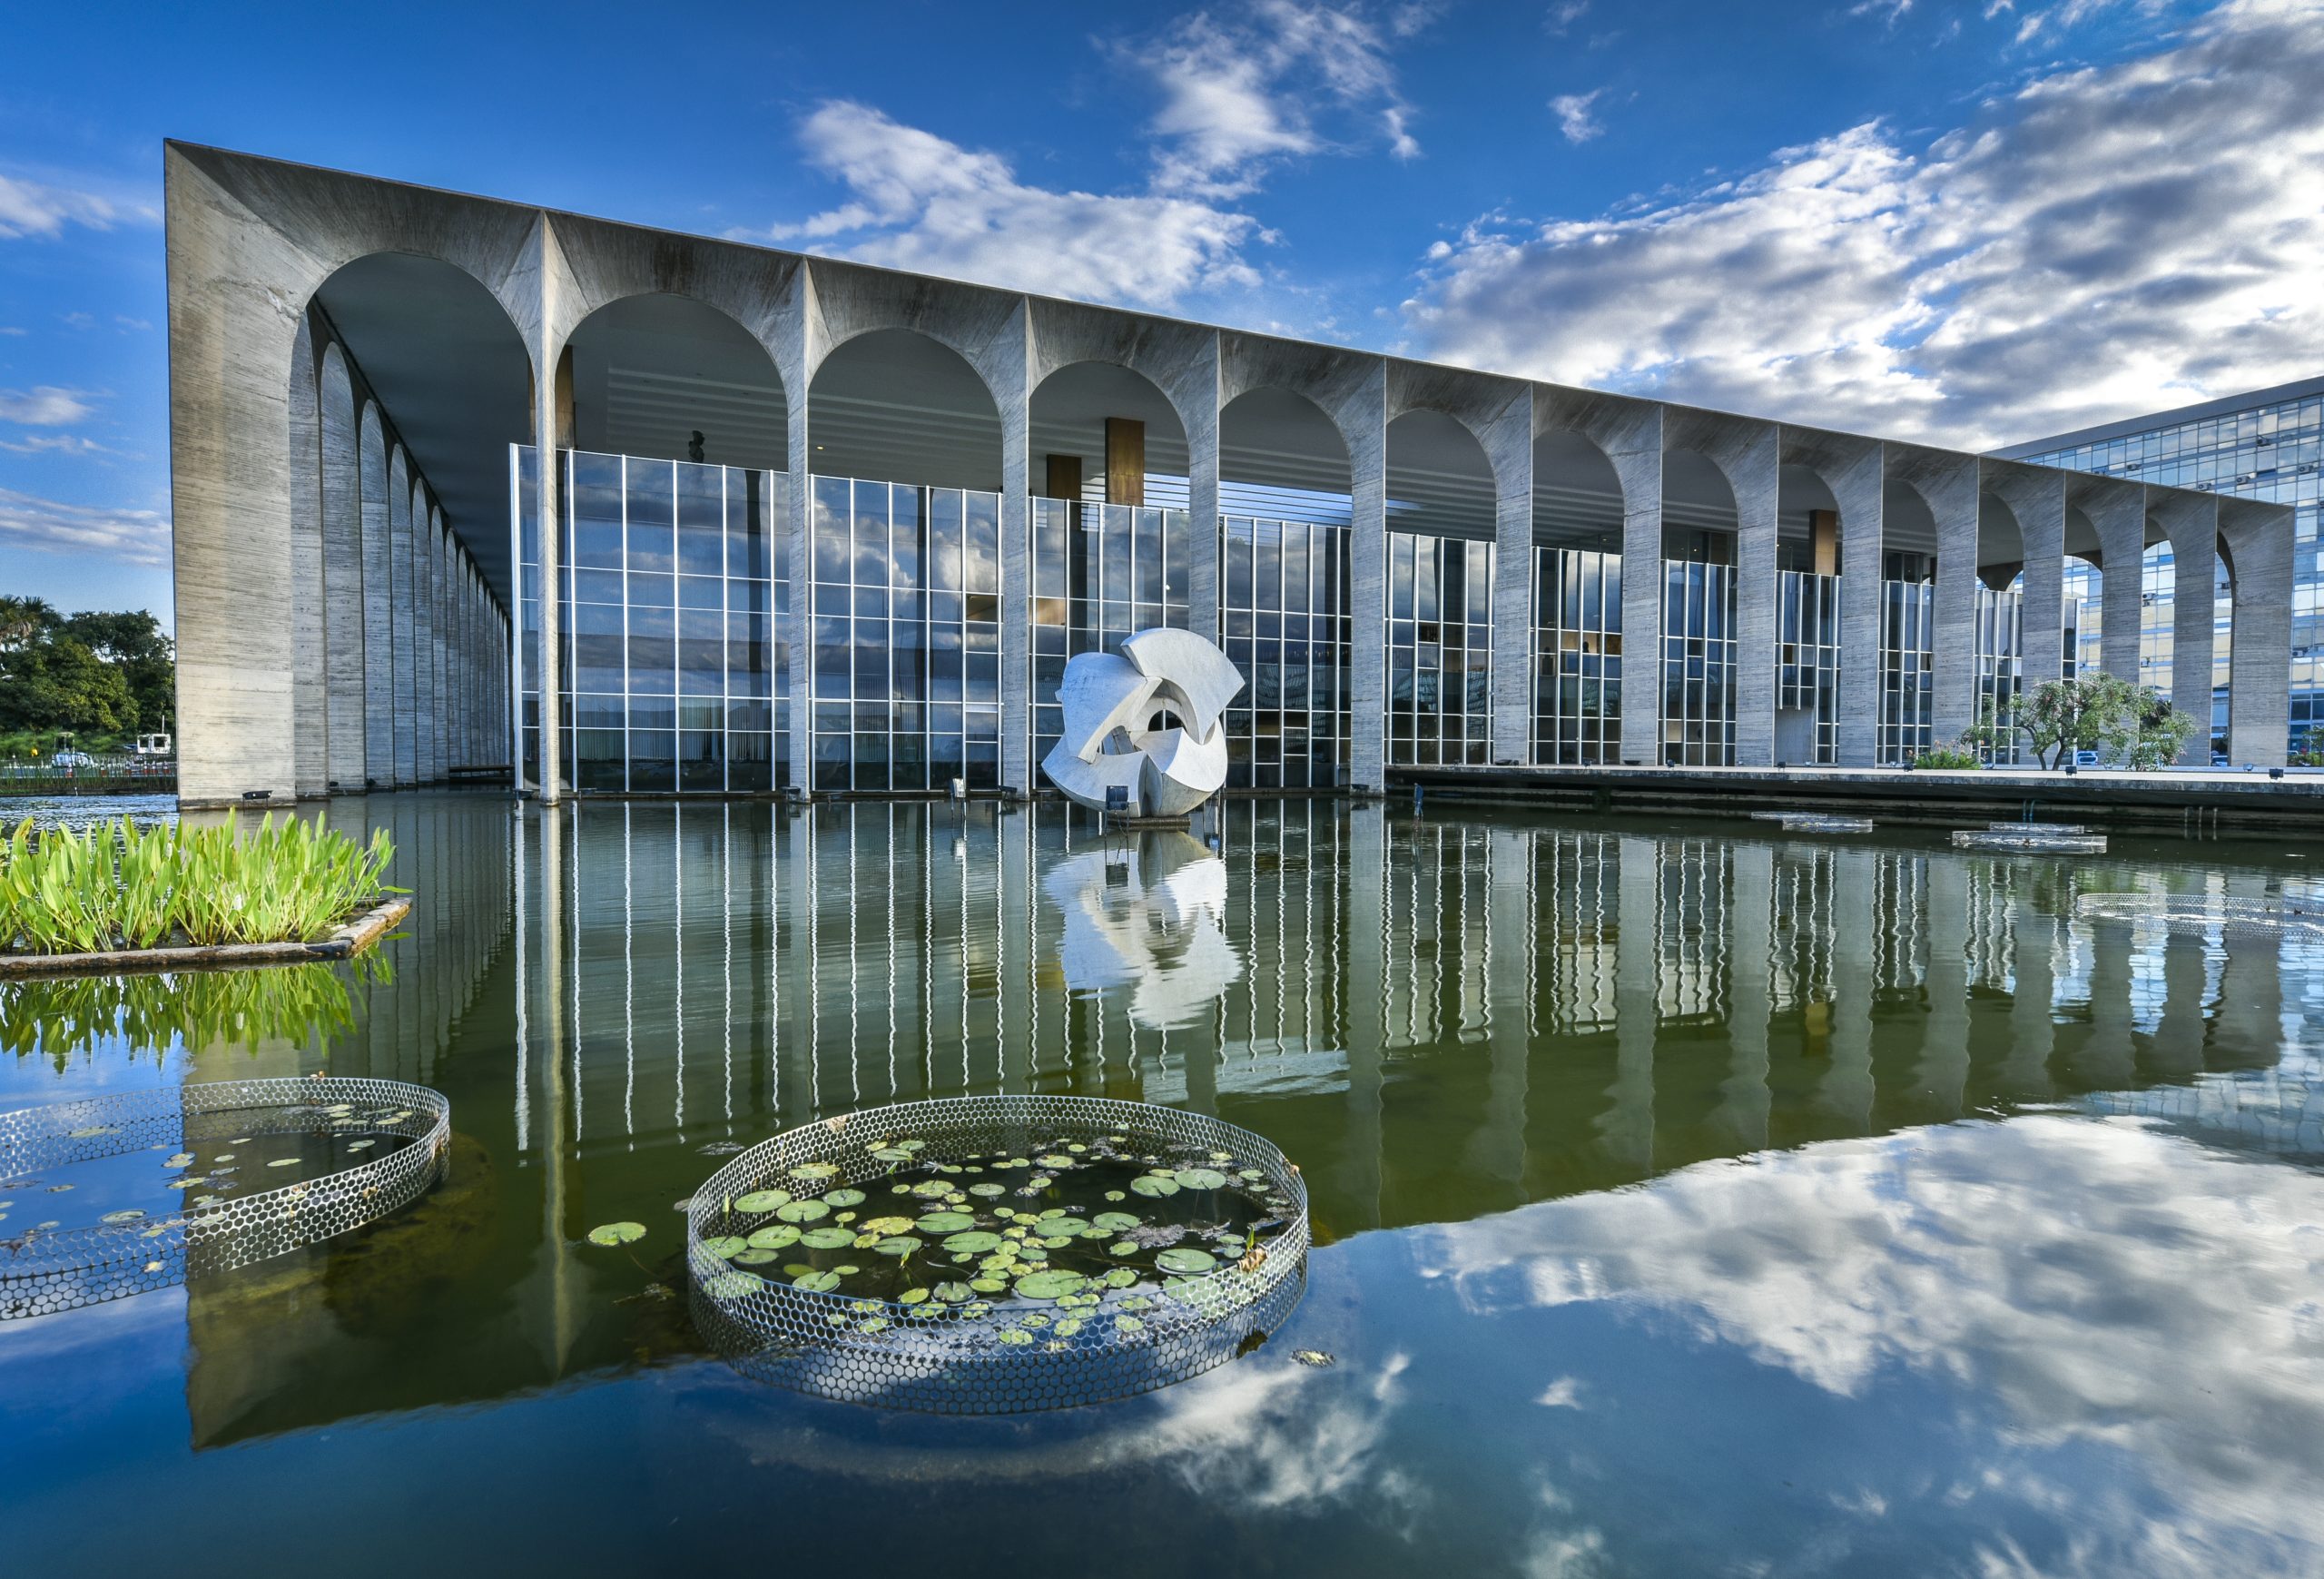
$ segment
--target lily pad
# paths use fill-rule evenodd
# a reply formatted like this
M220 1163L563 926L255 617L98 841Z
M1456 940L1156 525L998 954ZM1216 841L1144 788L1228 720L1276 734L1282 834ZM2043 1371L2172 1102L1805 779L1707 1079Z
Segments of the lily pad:
M702 1242L704 1249L723 1259L731 1259L749 1247L745 1239L734 1236L717 1236L704 1239Z
M971 1185L968 1188L968 1193L987 1199L1003 1195L1006 1191L1006 1186L995 1183L987 1182Z
M1110 1253L1118 1258L1124 1258L1137 1254L1141 1247L1134 1241L1126 1239L1116 1242L1109 1248Z
M1035 1225L1035 1231L1049 1241L1067 1240L1086 1231L1090 1226L1087 1221L1075 1218L1061 1216L1052 1218L1045 1217ZM1050 1248L1060 1248L1053 1241Z
M915 1254L921 1247L921 1241L907 1236L898 1236L880 1240L870 1248L879 1254L901 1258Z
M589 1230L587 1238L592 1244L608 1247L631 1242L642 1238L646 1231L643 1224L623 1221L601 1225Z
M800 1235L798 1242L809 1249L835 1249L852 1245L855 1237L848 1229L838 1228L823 1228L806 1230Z
M870 1156L875 1160L891 1163L901 1163L910 1161L914 1154L900 1147L881 1147L872 1150Z
M933 1293L938 1300L950 1304L964 1304L972 1298L972 1289L967 1282L948 1281L936 1284Z
M1102 1280L1107 1287L1118 1288L1133 1287L1137 1280L1137 1275L1134 1270L1125 1268L1117 1268L1104 1274Z
M848 1208L861 1205L866 1198L863 1192L853 1189L843 1188L826 1192L822 1199L828 1205L834 1208Z
M754 1267L772 1263L778 1259L777 1252L770 1248L750 1248L736 1253L732 1258L735 1265Z
M1175 1195L1180 1188L1175 1178L1148 1175L1140 1177L1131 1181L1130 1189L1138 1195L1150 1198L1160 1198Z
M976 1219L972 1213L947 1210L930 1213L921 1218L913 1226L923 1233L937 1234L956 1234L974 1228Z
M101 1221L109 1224L122 1224L141 1219L146 1215L143 1210L136 1209L126 1209L103 1214Z
M784 1224L772 1224L755 1230L747 1237L747 1243L753 1249L777 1250L800 1241L803 1231L793 1225Z
M192 1164L194 1160L194 1154L188 1152L178 1152L165 1159L162 1164L165 1168L183 1167Z
M999 1234L984 1230L970 1230L952 1234L941 1242L945 1249L960 1254L981 1254L998 1249L1004 1242Z
M834 1177L839 1171L837 1165L824 1162L812 1162L796 1165L788 1170L789 1176L800 1180L821 1180Z
M819 1199L793 1199L777 1209L776 1216L786 1222L800 1223L818 1220L829 1215L831 1208Z
M997 1342L1012 1346L1027 1346L1034 1342L1033 1334L1019 1329L1009 1328L1000 1331L995 1335Z
M1139 1225L1140 1219L1135 1215L1124 1212L1114 1211L1100 1213L1090 1219L1092 1227L1115 1234L1124 1232Z
M1128 1315L1117 1316L1114 1324L1117 1333L1133 1334L1143 1330L1146 1324L1137 1317Z
M1183 1189L1193 1190L1213 1190L1224 1188L1227 1182L1226 1175L1215 1169L1196 1167L1178 1169L1175 1175L1176 1182Z
M926 1302L931 1297L931 1290L925 1288L914 1288L906 1290L898 1296L898 1303L908 1306L916 1305Z
M1004 1292L1008 1287L1007 1282L996 1278L983 1278L972 1280L970 1287L976 1292L989 1294Z
M791 1192L778 1189L766 1189L747 1193L736 1199L733 1204L735 1211L747 1214L755 1214L773 1211L793 1200Z
M728 1301L745 1298L759 1291L763 1286L763 1280L754 1273L729 1268L714 1274L703 1281L704 1291L714 1298Z
M1163 1271L1188 1275L1198 1275L1212 1270L1216 1265L1216 1258L1206 1252L1188 1247L1179 1247L1159 1251L1156 1257L1156 1266Z
M1081 1274L1062 1270L1046 1270L1029 1273L1018 1279L1014 1287L1019 1296L1031 1298L1050 1299L1078 1292L1087 1281Z
M831 1292L839 1288L840 1276L834 1271L811 1271L793 1278L793 1286L803 1291L819 1293Z
M911 1193L925 1198L940 1198L952 1192L950 1184L941 1179L931 1179L920 1182L911 1186Z

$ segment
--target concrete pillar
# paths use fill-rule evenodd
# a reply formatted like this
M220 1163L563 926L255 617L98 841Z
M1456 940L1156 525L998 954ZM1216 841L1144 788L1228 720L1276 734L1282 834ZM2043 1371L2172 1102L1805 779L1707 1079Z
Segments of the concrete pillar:
M1976 459L1891 443L1885 446L1888 479L1912 485L1934 517L1936 538L1936 566L1934 600L1932 744L1949 745L1974 723L1976 706L1975 619L1980 473Z
M1984 463L1991 485L2002 491L2019 524L2024 558L2021 623L2021 673L2025 692L2062 676L2063 649L2063 584L2066 476L2028 468L2009 468L1989 461Z
M1520 385L1481 430L1495 485L1495 558L1492 590L1493 682L1492 686L1492 761L1520 765L1529 761L1532 715L1534 531L1532 523L1534 402L1531 387Z
M290 510L291 671L295 791L300 800L328 794L329 764L324 604L320 409L311 321L300 314L290 368L288 485Z
M433 782L437 775L432 723L437 713L436 670L433 657L435 645L437 561L432 524L419 521L414 525L413 662L414 782L423 785Z
M1876 916L1880 866L1918 859L1895 853L1845 849L1834 852L1831 953L1832 1002L1828 1066L1817 1092L1817 1106L1835 1118L1842 1132L1856 1136L1868 1132L1876 1092L1872 1057L1874 999L1873 946L1876 926L1907 921L1911 918Z
M1349 451L1351 487L1350 577L1351 649L1350 699L1351 712L1350 785L1358 794L1378 794L1385 788L1386 622L1386 423L1385 366L1375 368L1338 422Z
M359 794L363 786L363 602L359 428L350 376L341 350L335 342L325 349L320 377L322 469L321 489L325 597L326 696L328 744L327 777L332 791Z
M2106 673L2136 684L2140 671L2142 564L2145 541L2144 492L2141 486L2109 479L2074 477L2068 481L2067 503L2086 516L2098 539L2101 574L2101 668Z
M2182 765L2208 765L2211 755L2215 636L2215 576L2219 540L2217 504L2213 498L2150 489L2148 509L2171 543L2173 564L2173 654L2170 695L2174 706L2195 716L2197 728L2179 759Z
M2235 765L2284 765L2289 747L2289 667L2292 587L2296 557L2293 512L2289 507L2222 498L2218 504L2220 537L2231 577L2229 755Z
M1738 431L1716 456L1735 494L1738 522L1736 597L1737 675L1735 764L1743 766L1769 766L1776 761L1774 735L1777 680L1777 515L1779 494L1779 430L1770 424L1750 424L1748 431Z
M812 610L812 525L810 479L810 385L822 349L815 330L820 315L812 271L803 265L792 274L776 303L771 351L787 383L786 477L775 489L773 528L787 579L783 607L775 617L775 640L787 655L788 770L791 794L803 796L812 789L812 689L813 667ZM803 840L806 830L793 830Z
M1346 881L1348 992L1346 997L1347 1120L1340 1193L1351 1219L1350 1229L1378 1226L1382 1217L1384 1064L1387 1031L1384 999L1388 952L1385 884L1390 852L1384 806L1357 805L1349 813Z
M1219 346L1216 331L1205 331L1181 377L1172 381L1174 401L1186 432L1189 462L1189 528L1188 605L1189 628L1215 642L1223 639L1221 555Z
M1002 479L1000 502L1000 784L1006 794L1025 797L1037 788L1037 772L1031 756L1029 679L1032 572L1029 440L1031 346L1028 307L1020 298L990 356L980 366L1000 411L1002 440ZM1108 459L1113 459L1110 425Z
M552 219L545 213L537 216L530 241L541 311L526 333L534 372L532 432L538 453L539 478L535 492L539 589L537 642L539 761L536 796L544 806L559 804L566 793L562 754L561 536L563 470L557 448L565 435L560 420L558 370L567 331L560 327L567 298L576 296ZM793 404L794 419L803 419L803 398ZM803 562L794 561L793 577L804 575ZM803 447L795 444L792 453L796 465Z
M417 723L413 672L412 562L414 538L414 484L407 473L404 452L399 446L391 464L390 628L392 646L393 703L391 773L375 775L401 787L414 783L414 733Z
M1819 436L1812 440L1797 439L1787 431L1787 445L1799 444L1796 458L1816 469L1832 493L1837 508L1840 639L1837 707L1837 759L1841 767L1869 768L1878 764L1885 552L1883 456L1879 443Z
M385 786L392 782L393 668L390 516L389 509L388 453L381 409L373 400L364 405L359 429L363 656L364 784Z

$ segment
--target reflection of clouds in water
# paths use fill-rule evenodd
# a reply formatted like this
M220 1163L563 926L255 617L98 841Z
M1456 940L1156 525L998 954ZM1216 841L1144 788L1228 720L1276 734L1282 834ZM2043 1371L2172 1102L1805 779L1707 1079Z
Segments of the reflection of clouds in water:
M2216 1543L2272 1550L2277 1541L2324 1542L2315 1474L2324 1441L2324 1177L2203 1149L2138 1123L2031 1117L2004 1125L1961 1125L1692 1168L1646 1188L1548 1203L1437 1231L1423 1258L1456 1279L1472 1312L1610 1300L1641 1304L1837 1396L1862 1398L1893 1365L1989 1396L2004 1414L2004 1441L2036 1448L2102 1446L2132 1456L2181 1511L2094 1506L2105 1494L2014 1471L2018 1499L2076 1508L2073 1523L2141 1531L2146 1556L2165 1571L2218 1572ZM2031 1561L2005 1548L1990 1554L1997 1572Z
M1059 961L1068 987L1078 992L1128 990L1128 1012L1133 1022L1166 1030L1191 1022L1202 1007L1218 999L1242 974L1242 961L1224 933L1228 877L1225 861L1184 833L1152 832L1082 851L1052 865L1043 879L1044 891L1064 918Z

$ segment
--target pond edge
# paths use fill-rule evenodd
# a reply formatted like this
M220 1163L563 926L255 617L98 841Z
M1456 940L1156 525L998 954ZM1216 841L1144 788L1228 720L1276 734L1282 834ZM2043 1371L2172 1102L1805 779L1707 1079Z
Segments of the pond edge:
M364 952L409 913L412 902L407 897L389 897L346 921L319 940L169 947L49 954L0 954L0 981L93 975L168 972L184 970L232 969L348 959Z

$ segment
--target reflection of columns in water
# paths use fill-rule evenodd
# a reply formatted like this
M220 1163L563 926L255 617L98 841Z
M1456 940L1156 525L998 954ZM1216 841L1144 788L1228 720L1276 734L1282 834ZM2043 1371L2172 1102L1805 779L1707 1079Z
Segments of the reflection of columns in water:
M1653 1156L1653 1069L1663 961L1660 921L1661 844L1653 839L1625 837L1620 839L1616 971L1616 1079L1609 1092L1610 1105L1598 1120L1602 1144L1611 1158L1641 1176L1651 1170Z
M1875 904L1882 868L1916 859L1891 853L1847 849L1834 852L1832 978L1828 1065L1817 1094L1817 1105L1836 1117L1844 1134L1868 1131L1875 1092L1872 1071L1872 1012L1875 988L1874 940L1884 930L1904 927L1907 918L1890 912L1876 920Z
M561 1375L578 1326L566 1215L569 1153L578 1140L578 1041L576 1020L575 1039L574 1123L568 1135L566 1070L561 1055L566 1026L565 982L567 946L577 943L577 926L568 932L564 900L565 820L560 806L552 802L536 814L540 848L542 994L547 1033L540 1064L545 1078L543 1144L539 1153L543 1169L543 1217L537 1275L547 1284L546 1306L549 1319L544 1358L552 1375ZM577 867L578 822L574 828Z
M1730 1062L1713 1121L1713 1127L1739 1150L1757 1150L1768 1144L1770 1106L1768 1047L1775 852L1767 843L1738 844L1729 863L1731 891L1726 912L1728 949ZM1794 913L1787 923L1809 920Z
M1033 822L1030 811L1013 807L999 814L996 833L999 843L998 924L994 928L998 984L996 1041L1004 1063L1000 1089L1007 1092L1029 1092L1035 1087L1037 1046L1032 1032L1033 973L1038 968L1038 952L1033 945L1034 888Z
M1469 1144L1471 1163L1485 1176L1503 1183L1521 1199L1525 1161L1525 1133L1535 976L1536 908L1533 834L1527 831L1494 827L1488 834L1487 923L1482 954L1487 989L1488 1100L1483 1125Z
M820 1108L818 1053L821 981L817 947L819 866L815 859L816 826L820 813L812 807L792 806L782 811L783 837L777 880L788 926L779 932L780 967L789 985L780 995L786 1011L778 1020L774 1043L775 1087L792 1104L783 1116L786 1125L800 1123Z
M2284 937L2256 930L2234 933L2222 962L2215 1018L2209 1031L2215 1061L2227 1067L2255 1068L2271 1066L2280 1059L2286 1043L2281 972ZM2281 908L2288 898L2279 879L2249 872L2230 874L2225 897L2231 901ZM2316 945L2303 938L2297 959L2312 954ZM2314 909L2317 894L2304 895L2304 908Z
M1941 854L1927 858L1925 892L1927 918L1926 1012L1923 1027L1922 1055L1914 1076L1914 1098L1927 1102L1936 1118L1955 1118L1963 1110L1968 1074L1968 905L1969 880L1967 858Z
M2127 1086L2134 1076L2135 1061L2132 1047L2132 964L2134 943L2132 926L2129 922L2099 917L2090 923L2089 1031L2071 1062L2070 1078L2075 1088L2088 1091Z
M2147 942L2150 952L2159 952L2162 997L2161 1014L2149 1045L2152 1066L2141 1073L2165 1080L2182 1080L2201 1071L2205 1039L2205 1013L2210 972L2207 956L2220 937L2214 929L2173 925L2151 929ZM2270 952L2270 939L2238 940L2238 947L2255 946L2261 952ZM2190 895L2191 899L2215 897Z
M2059 923L2055 915L2037 903L2030 883L2019 890L2012 907L2012 999L2007 1060L2001 1071L2001 1093L2014 1100L2039 1100L2052 1094L2048 1066L2056 1036L2053 1012Z
M1353 1204L1360 1219L1349 1228L1375 1227L1381 1219L1382 1160L1382 1063L1387 1031L1385 958L1387 838L1384 807L1376 803L1356 804L1349 813L1348 886L1347 1079L1348 1131L1344 1164L1345 1178L1339 1194Z

